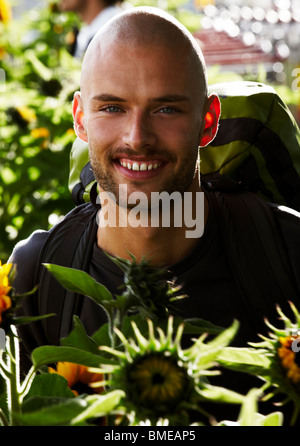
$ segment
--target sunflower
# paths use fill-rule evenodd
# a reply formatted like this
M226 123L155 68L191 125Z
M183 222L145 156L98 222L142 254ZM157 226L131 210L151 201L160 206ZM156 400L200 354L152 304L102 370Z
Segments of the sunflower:
M49 136L49 131L48 129L44 127L39 127L41 128L35 128L31 130L31 136L37 139L40 138L48 138Z
M9 295L9 293L12 287L10 286L9 275L11 271L12 265L13 264L3 264L3 266L0 260L0 325L2 322L2 314L10 308L12 304Z
M6 0L0 0L0 22L7 23L12 19L12 13L11 8L9 4Z
M152 267L148 259L142 258L139 263L134 256L129 253L132 260L127 260L120 258L116 258L109 256L113 262L117 264L124 274L124 284L119 288L125 288L121 296L116 296L120 308L123 314L139 313L142 318L148 318L157 321L167 317L170 313L174 313L173 302L188 297L180 294L181 286L175 283L175 278L171 279L170 272L164 268Z
M161 419L168 419L172 425L188 425L190 421L190 411L197 412L201 418L208 415L202 407L200 403L208 398L212 402L215 397L230 402L241 403L243 397L233 392L226 391L226 397L221 388L216 388L208 384L206 376L217 372L211 369L215 365L214 361L219 351L230 342L237 329L237 323L208 343L204 343L205 335L196 340L190 348L185 350L181 349L181 340L185 324L180 324L175 332L173 325L174 320L171 315L168 319L166 332L158 326L156 335L152 320L148 320L148 337L144 336L134 321L131 322L134 336L128 339L120 330L115 330L122 344L122 349L116 350L106 346L99 347L119 360L115 365L103 365L101 370L109 375L107 382L110 389L121 389L126 395L123 401L125 409L122 415L128 417L130 424L139 424L149 421L153 426Z
M19 126L20 128L25 129L27 128L29 124L33 124L37 119L36 115L34 110L26 106L18 106L16 107L9 107L7 110L7 114L9 119Z
M151 353L143 356L130 367L128 371L128 379L132 388L131 394L133 399L138 394L138 399L141 404L146 407L153 404L157 406L157 411L164 411L166 407L170 411L189 390L190 378L182 366L176 359L162 353Z
M284 337L279 337L279 341L281 345L278 348L278 355L281 361L282 367L286 370L286 374L287 378L291 380L295 385L300 384L300 359L298 342L300 341L300 332L295 335Z
M56 368L49 367L48 369L49 373L56 373L64 377L68 382L68 387L71 389L75 396L82 394L102 393L103 389L102 383L103 379L103 374L95 372L91 372L88 367L78 364L67 362L58 362Z
M255 343L249 343L252 349L238 349L231 348L225 349L219 357L220 363L227 367L239 371L253 374L261 378L264 382L262 387L265 396L261 400L267 400L273 398L276 405L284 405L288 403L292 403L294 409L289 422L292 426L297 422L300 412L300 314L294 304L290 302L294 322L284 314L278 305L277 310L283 324L282 328L276 328L266 320L265 322L270 331L268 336L260 336L263 342Z
M17 110L23 119L29 123L35 122L37 119L36 114L34 110L26 106L20 106L16 107Z

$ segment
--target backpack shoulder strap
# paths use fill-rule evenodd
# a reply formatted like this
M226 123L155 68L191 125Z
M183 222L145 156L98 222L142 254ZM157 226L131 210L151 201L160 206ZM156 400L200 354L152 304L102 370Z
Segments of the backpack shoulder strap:
M92 184L92 185L96 184L95 179L93 172L91 168L90 162L88 162L83 168L79 176L79 181L73 188L71 192L73 201L77 205L81 204L85 202L84 198L84 194L86 193L88 185Z
M51 230L47 239L41 251L37 267L35 283L39 283L38 296L38 302L39 314L43 314L56 313L55 317L48 318L41 321L46 336L47 342L53 345L58 344L61 337L66 336L69 332L72 326L73 315L78 313L82 300L80 296L64 289L49 271L43 267L43 263L51 263L63 266L75 268L87 271L93 246L96 236L97 228L96 217L97 209L91 203L81 205L69 213L63 221Z
M211 180L207 188L214 192L210 194L221 232L223 241L230 265L235 277L237 285L254 322L260 330L265 316L274 321L278 317L276 305L280 306L282 310L290 314L289 301L293 301L298 308L300 301L300 293L290 266L290 261L277 223L274 217L271 206L255 194L241 190L232 183L226 189L221 181L221 185Z

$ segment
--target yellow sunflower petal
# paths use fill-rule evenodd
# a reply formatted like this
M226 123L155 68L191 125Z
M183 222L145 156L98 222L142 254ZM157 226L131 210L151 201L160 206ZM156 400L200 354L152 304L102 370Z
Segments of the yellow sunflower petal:
M0 0L0 21L2 21L4 23L8 23L12 18L12 12L11 8L9 4L6 0Z

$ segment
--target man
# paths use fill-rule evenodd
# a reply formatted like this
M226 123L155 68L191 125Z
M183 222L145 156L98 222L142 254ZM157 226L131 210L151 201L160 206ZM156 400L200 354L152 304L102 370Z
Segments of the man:
M59 4L60 10L64 12L69 11L75 12L80 18L85 25L79 31L76 31L76 38L71 50L72 54L77 58L81 59L88 45L96 33L109 19L122 12L121 4L124 0L61 0Z
M131 33L129 24L124 30L112 29L111 33L99 33L84 60L80 93L75 94L73 107L76 133L82 139L89 142L91 163L101 190L112 192L117 198L119 184L126 185L128 195L138 191L146 194L149 201L151 192L200 191L199 171L196 165L198 157L198 147L206 145L215 136L220 109L219 100L215 95L207 99L203 60L199 58L199 51L196 45L188 52L185 44L181 45L176 26L171 46L169 31L161 30L159 19L155 31L139 26L140 32ZM146 228L114 227L107 226L98 231L98 245L104 250L122 257L127 257L130 249L139 260L142 256L155 258L155 262L170 265L184 258L193 248L198 240L185 238L185 228L152 228L150 223ZM178 243L166 250L162 247L166 242L166 231L169 239L177 239ZM212 119L206 127L206 115ZM122 206L117 211L124 212ZM102 63L98 63L100 54Z
M123 281L122 273L106 254L127 258L132 254L139 260L143 257L151 259L152 265L165 265L183 286L183 290L189 297L178 304L177 312L184 317L200 317L227 328L235 318L242 324L234 344L246 346L248 341L258 341L257 333L264 330L264 317L274 318L276 302L285 304L292 296L279 293L273 294L273 285L264 271L258 279L267 295L261 297L252 291L248 301L244 294L237 273L240 262L235 265L229 262L229 248L222 233L223 227L218 219L219 207L215 205L216 193L202 190L199 174L199 147L205 147L216 135L221 103L216 95L207 96L207 81L204 61L198 45L184 27L171 17L155 9L137 8L123 13L102 27L90 44L83 60L81 84L81 91L75 94L73 105L74 125L77 136L88 143L91 163L99 187L102 209L99 213L91 204L79 206L56 228L50 232L36 232L26 241L17 246L10 261L17 264L16 290L20 292L28 291L38 282L40 286L39 296L28 299L24 305L25 314L56 312L56 318L23 329L22 338L29 351L38 345L56 343L70 331L73 313L78 314L89 333L93 333L106 321L105 316L89 298L79 302L68 298L60 300L44 272L37 276L36 271L44 260L51 263L53 253L58 262L65 265L67 256L71 257L69 266L85 269L113 293L117 293ZM299 252L300 248L299 216L276 208L275 218L295 273L295 296L299 299ZM79 228L86 214L84 235L78 244L77 254L73 256L74 230ZM181 198L165 210L166 199L153 205L153 194L163 194L167 197L175 196ZM227 377L225 384L244 392L250 384L248 377L244 383L233 378L233 383ZM241 263L248 259L255 244L250 235L252 223L243 229L249 234L249 250L242 253ZM192 235L190 221L204 224ZM139 208L142 223L134 212L138 200L143 203ZM162 223L166 212L171 214L168 226ZM70 240L69 249L65 247L66 238ZM185 219L187 213L194 218ZM179 225L176 219L183 216Z

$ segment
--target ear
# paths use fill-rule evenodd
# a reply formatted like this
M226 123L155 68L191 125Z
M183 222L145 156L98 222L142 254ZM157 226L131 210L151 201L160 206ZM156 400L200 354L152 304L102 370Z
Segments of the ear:
M72 107L73 116L74 124L74 129L77 136L84 141L88 141L87 133L84 122L84 116L82 100L80 93L81 92L75 92Z
M221 110L221 106L220 101L217 95L212 94L208 98L207 102L204 107L204 124L199 143L199 147L204 147L210 143L214 138L217 132L218 128L219 119Z

